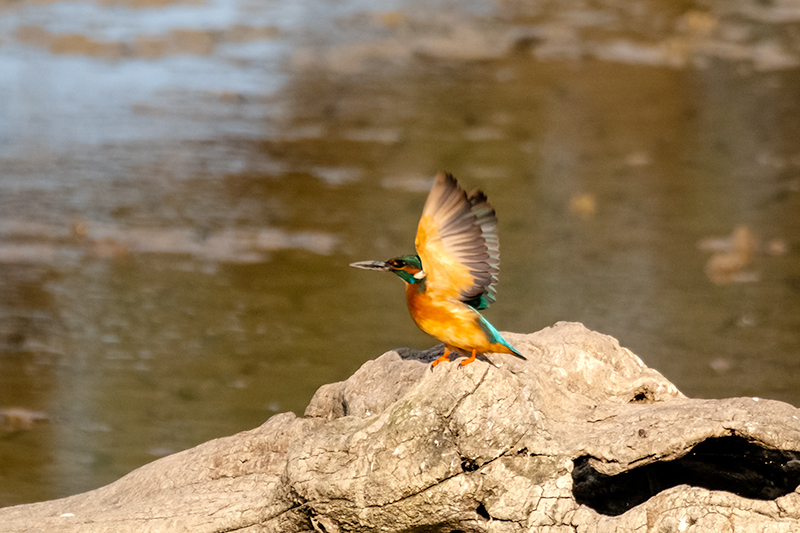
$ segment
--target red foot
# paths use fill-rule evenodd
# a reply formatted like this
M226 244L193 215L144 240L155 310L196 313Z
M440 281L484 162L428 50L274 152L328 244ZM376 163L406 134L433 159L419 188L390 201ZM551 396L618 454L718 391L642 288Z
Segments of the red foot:
M477 351L474 347L472 350L472 354L469 358L462 360L460 364L463 366L471 363L476 360Z
M450 351L448 347L445 347L444 354L437 359L431 364L431 370L441 362L447 360L449 360Z

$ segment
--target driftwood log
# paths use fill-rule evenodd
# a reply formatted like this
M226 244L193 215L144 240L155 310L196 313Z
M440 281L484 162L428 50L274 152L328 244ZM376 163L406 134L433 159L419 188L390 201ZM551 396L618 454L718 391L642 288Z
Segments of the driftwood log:
M754 398L715 400L687 399L676 387L613 339L573 323L561 323L534 334L506 336L530 358L527 362L497 355L464 367L446 362L431 371L428 364L442 348L421 352L397 349L365 364L349 380L320 387L301 419L288 412L274 416L260 427L157 460L100 489L57 500L0 509L0 530L7 532L219 532L374 531L397 532L800 532L800 412L789 404Z

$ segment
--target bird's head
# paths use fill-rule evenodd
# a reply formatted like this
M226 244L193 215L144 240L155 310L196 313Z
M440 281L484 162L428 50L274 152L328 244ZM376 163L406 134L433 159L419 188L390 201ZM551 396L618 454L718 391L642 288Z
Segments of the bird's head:
M397 275L407 283L411 284L423 282L426 275L422 268L422 264L418 255L405 255L393 258L387 261L364 261L351 263L350 266L363 269L389 271Z

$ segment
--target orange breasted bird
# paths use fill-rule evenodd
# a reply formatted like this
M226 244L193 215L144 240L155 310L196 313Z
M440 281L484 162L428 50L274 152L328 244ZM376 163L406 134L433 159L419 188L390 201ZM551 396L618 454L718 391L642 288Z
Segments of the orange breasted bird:
M491 353L506 353L525 359L479 312L495 301L497 277L499 270L499 244L496 215L483 192L475 191L468 194L461 188L454 177L447 173L438 173L423 209L415 240L416 254L399 256L386 261L362 261L349 265L361 269L388 271L397 275L405 282L407 303L411 316L419 328L445 344L444 354L432 363L432 368L455 352L470 356L461 361L461 366L473 362L478 354Z

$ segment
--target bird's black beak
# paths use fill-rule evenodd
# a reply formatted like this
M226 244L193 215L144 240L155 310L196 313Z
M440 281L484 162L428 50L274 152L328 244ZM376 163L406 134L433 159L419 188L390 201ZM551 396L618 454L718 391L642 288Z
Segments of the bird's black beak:
M377 270L386 271L391 270L389 266L386 262L382 261L361 261L359 262L355 262L350 264L351 268L352 267L369 270Z

